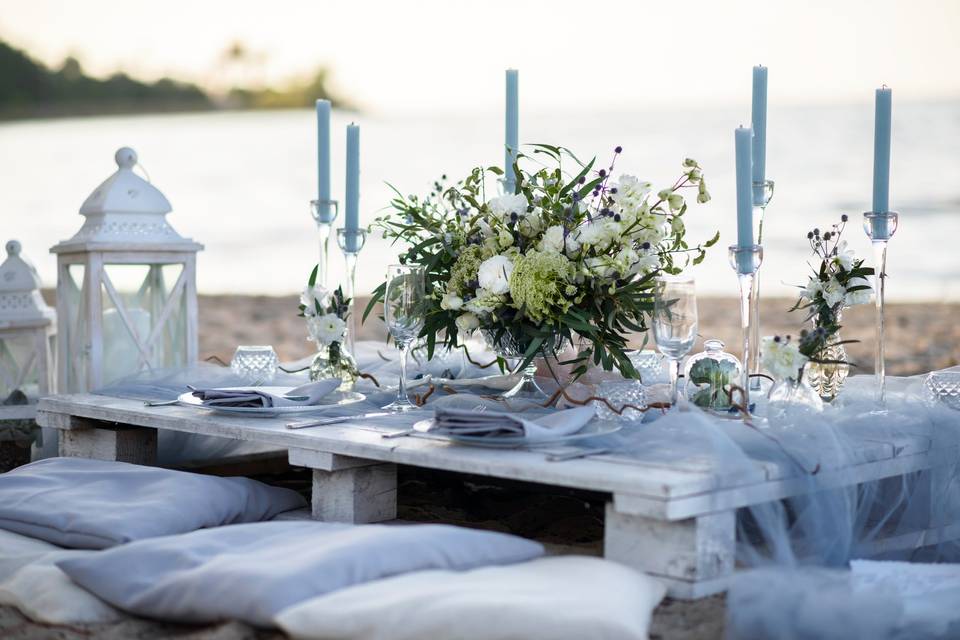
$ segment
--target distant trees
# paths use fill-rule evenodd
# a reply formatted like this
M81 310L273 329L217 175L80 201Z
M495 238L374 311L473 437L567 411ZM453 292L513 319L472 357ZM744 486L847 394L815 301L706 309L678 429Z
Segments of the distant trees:
M117 73L105 79L97 79L86 75L79 61L72 57L66 58L59 69L53 70L31 59L27 54L0 41L0 118L79 114L193 110L220 108L260 109L309 107L318 98L331 99L335 106L348 107L344 100L332 94L327 85L329 76L327 68L322 68L309 80L291 85L281 90L269 88L256 89L238 88L229 89L224 96L213 97L196 85L166 78L150 83L139 81L123 73ZM241 43L234 43L225 55L234 63L246 61L250 56Z
M205 92L195 85L164 78L153 83L140 82L120 72L104 80L92 78L85 74L78 60L68 57L59 70L51 70L33 60L23 52L0 41L0 116L51 115L63 113L85 113L131 111L147 108L152 110L195 109L212 108L212 102Z

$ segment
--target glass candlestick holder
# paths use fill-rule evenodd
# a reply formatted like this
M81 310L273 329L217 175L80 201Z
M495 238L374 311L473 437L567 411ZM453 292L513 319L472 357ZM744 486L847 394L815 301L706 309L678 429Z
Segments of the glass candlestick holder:
M865 212L864 217L864 229L872 244L875 262L876 341L875 356L876 398L879 403L883 404L885 400L885 339L884 304L886 273L887 244L898 228L898 212Z
M769 387L769 382L761 376L759 355L760 333L759 301L760 291L760 285L759 272L754 275L753 296L751 303L751 308L753 315L751 319L751 343L753 350L750 354L750 359L745 362L749 375L750 392L763 392L765 386ZM763 242L764 220L766 209L772 199L774 191L774 180L769 180L753 181L753 218L757 225L757 244L762 246Z
M355 338L357 326L355 319L357 306L355 302L356 288L356 271L359 253L365 245L366 233L365 229L350 229L340 228L337 233L338 246L344 254L347 278L345 296L351 300L346 342L349 352L354 354Z
M763 259L763 250L762 245L742 246L734 245L729 247L729 259L732 267L738 276L740 291L740 306L741 326L743 338L743 362L751 362L751 356L754 352L759 353L759 340L754 341L754 320L757 316L755 309L757 299L754 293L756 282L756 275ZM749 412L750 406L750 367L743 367L739 386L743 391L742 404Z
M338 202L334 200L310 200L311 216L317 224L319 240L319 253L317 282L324 288L328 288L329 260L329 240L333 224L338 215Z

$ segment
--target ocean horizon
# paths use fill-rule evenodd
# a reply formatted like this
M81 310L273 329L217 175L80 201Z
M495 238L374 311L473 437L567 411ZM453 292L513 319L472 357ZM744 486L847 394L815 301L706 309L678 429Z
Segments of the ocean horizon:
M301 289L317 257L317 233L307 205L316 195L316 137L314 113L308 109L283 111L205 112L0 122L0 213L4 222L1 241L18 238L47 286L55 286L55 258L48 249L80 229L79 207L92 190L116 169L112 155L121 145L134 147L148 176L174 205L168 220L177 231L206 245L198 264L198 291L213 294L288 294ZM792 297L809 276L807 230L828 227L846 213L851 218L843 237L872 264L870 245L861 227L861 214L870 208L872 165L873 107L867 104L769 107L767 174L777 185L765 222L765 259L761 273L764 296ZM691 204L686 219L690 244L707 240L718 230L722 239L694 271L701 295L737 296L737 280L728 264L726 247L735 240L733 128L749 122L749 103L739 107L521 114L520 142L569 146L582 159L596 156L603 167L618 144L624 148L614 173L630 173L652 181L659 189L671 185L685 156L700 161L713 199L706 205ZM960 251L955 250L960 224L960 101L929 103L896 103L894 113L891 206L900 212L900 227L889 247L887 298L898 301L960 301ZM333 196L342 199L345 125L353 121L361 126L361 223L366 224L387 211L392 185L404 193L426 194L442 173L455 180L475 166L502 164L503 123L501 114L363 114L333 112ZM371 237L360 256L358 294L371 292L399 252L381 238ZM334 281L343 279L343 257L335 247L331 260Z

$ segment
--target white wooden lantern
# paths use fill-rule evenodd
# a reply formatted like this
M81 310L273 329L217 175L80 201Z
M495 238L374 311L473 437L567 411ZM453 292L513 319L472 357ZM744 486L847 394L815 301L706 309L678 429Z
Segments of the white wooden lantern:
M14 239L6 243L6 259L0 266L0 401L7 399L15 390L26 394L30 404L25 406L0 406L0 419L25 419L34 417L37 398L53 393L53 337L56 331L56 317L54 311L43 301L40 291L40 279L33 265L21 255L21 244Z
M79 212L86 220L75 236L51 248L58 258L57 313L60 319L58 380L60 392L80 392L98 388L139 371L190 365L197 361L197 309L195 259L202 245L179 235L165 219L172 206L158 189L135 173L137 155L131 148L121 148L114 156L119 169L87 197Z

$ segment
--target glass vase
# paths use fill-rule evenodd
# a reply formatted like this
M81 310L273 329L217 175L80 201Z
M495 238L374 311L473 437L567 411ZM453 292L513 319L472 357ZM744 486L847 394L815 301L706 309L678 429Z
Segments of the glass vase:
M843 361L843 364L822 364L810 361L805 369L806 381L820 396L824 401L829 402L836 398L849 375L850 365L846 363L847 355L838 333L830 343L817 356L817 360L832 361Z
M767 417L771 420L779 420L816 414L823 411L823 402L817 391L807 383L805 373L801 370L796 377L784 378L776 381L769 391L767 405Z
M328 346L318 345L318 352L314 357L310 367L310 381L334 378L341 378L341 384L338 388L339 391L347 392L353 389L359 377L359 370L354 358L341 342L335 342Z
M689 358L686 364L684 378L684 392L687 399L693 404L703 409L720 412L728 412L731 408L731 386L742 381L743 368L741 362L734 356L724 351L724 342L714 339L707 339L704 344L704 351Z
M537 356L525 366L521 366L526 353L530 345L528 339L518 337L510 331L502 331L498 337L498 330L481 329L481 332L491 349L499 356L508 361L515 361L516 365L511 372L520 375L520 380L514 387L500 395L507 399L519 399L543 402L549 399L551 395L542 389L535 379L535 375L537 370L536 361L548 357L555 358L557 353L562 350L564 341L561 336L555 336L545 341L538 352Z

